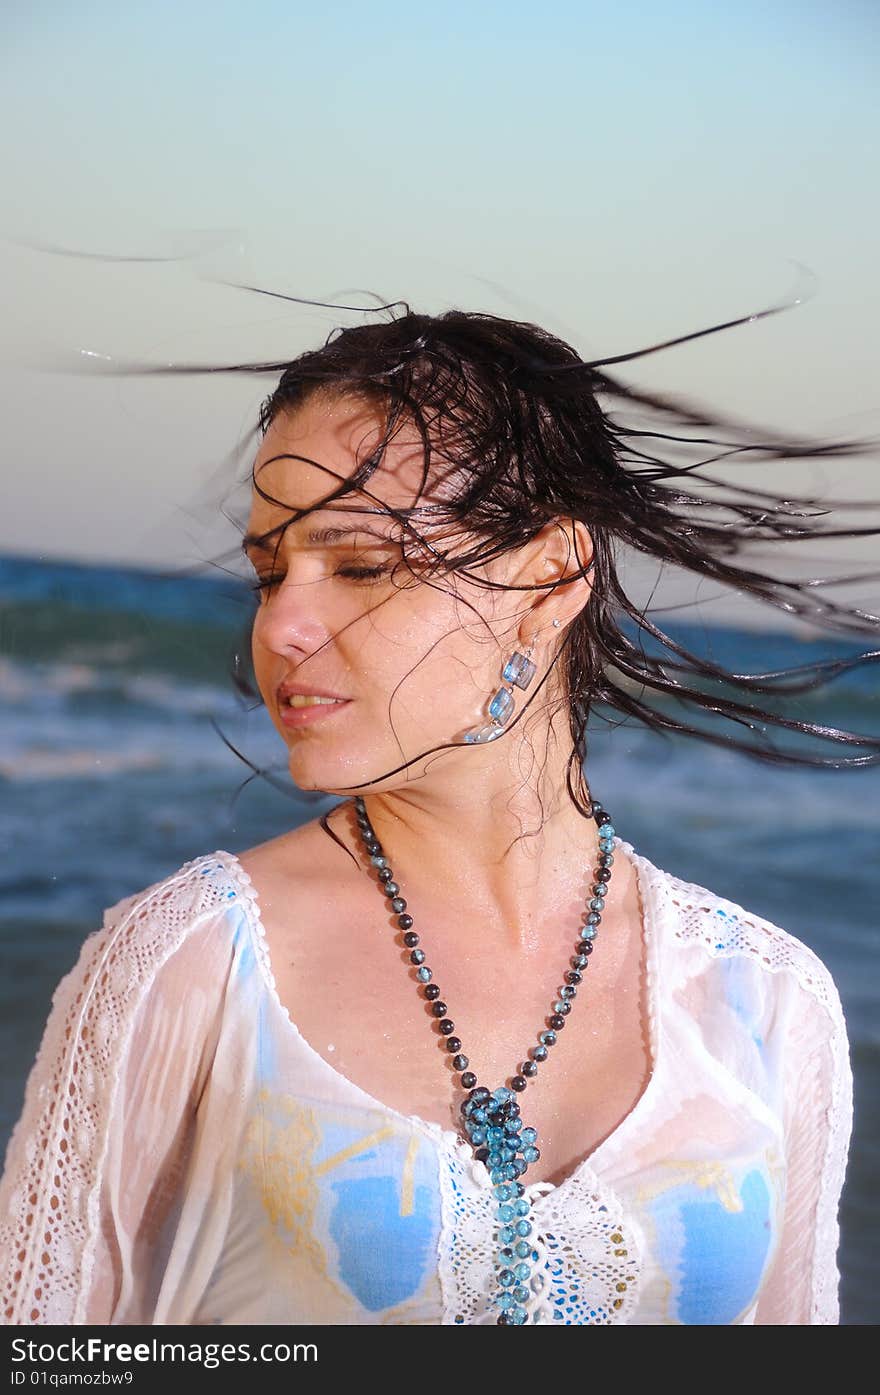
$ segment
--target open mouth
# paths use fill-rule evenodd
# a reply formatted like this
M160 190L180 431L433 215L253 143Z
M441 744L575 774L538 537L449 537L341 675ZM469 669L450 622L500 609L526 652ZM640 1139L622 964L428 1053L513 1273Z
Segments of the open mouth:
M284 725L290 727L298 727L311 724L340 711L349 705L350 699L327 701L310 701L302 705L293 706L288 702L284 702L279 705L280 716Z

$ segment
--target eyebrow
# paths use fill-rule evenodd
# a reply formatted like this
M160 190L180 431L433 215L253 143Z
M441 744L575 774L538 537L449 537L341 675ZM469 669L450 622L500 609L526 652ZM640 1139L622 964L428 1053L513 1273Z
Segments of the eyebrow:
M393 539L389 538L387 534L378 533L362 526L336 527L313 529L306 535L306 544L332 543L346 537L357 535L370 536L389 546L396 545ZM265 535L249 533L244 536L241 546L242 553L252 548L267 553L273 553L275 548L264 540Z

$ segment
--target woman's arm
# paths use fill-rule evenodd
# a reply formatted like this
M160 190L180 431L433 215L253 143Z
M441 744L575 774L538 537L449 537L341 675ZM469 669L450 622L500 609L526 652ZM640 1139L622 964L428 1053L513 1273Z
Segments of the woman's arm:
M205 946L217 938L214 924L181 925L162 911L168 900L153 888L119 902L104 914L104 927L85 938L76 965L57 985L38 1053L27 1080L23 1110L9 1140L0 1187L0 1324L74 1324L149 1323L162 1263L161 1229L178 1195L195 1126L197 1106L216 1041L217 993L203 990L215 965Z

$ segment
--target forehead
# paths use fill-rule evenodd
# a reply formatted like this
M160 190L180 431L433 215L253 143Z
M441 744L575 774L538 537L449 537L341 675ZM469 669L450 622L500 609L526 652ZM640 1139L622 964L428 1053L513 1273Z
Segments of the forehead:
M279 412L266 431L254 462L254 477L258 487L252 490L249 531L273 527L293 511L314 509L338 489L379 446L385 426L379 409L350 399L324 400L315 398L292 412ZM412 510L421 481L423 455L420 439L413 425L407 424L386 444L380 464L360 488L350 490L327 506L330 511L344 513L339 526L354 526L361 517L370 528L385 505L398 510ZM417 502L432 502L426 493Z

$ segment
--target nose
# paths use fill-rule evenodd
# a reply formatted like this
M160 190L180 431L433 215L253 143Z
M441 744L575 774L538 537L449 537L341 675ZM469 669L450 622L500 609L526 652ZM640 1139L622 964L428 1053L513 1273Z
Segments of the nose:
M273 652L287 656L293 653L310 654L330 637L332 629L315 615L315 590L286 580L274 587L268 597L263 600L254 618L254 638L263 647Z

